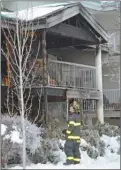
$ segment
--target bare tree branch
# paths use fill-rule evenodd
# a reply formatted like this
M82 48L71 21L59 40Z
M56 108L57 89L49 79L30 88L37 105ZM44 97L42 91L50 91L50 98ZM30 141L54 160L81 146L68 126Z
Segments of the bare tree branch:
M115 82L120 83L120 69L119 56L109 56L107 60L105 61L103 61L102 66L103 68L107 68L108 69L108 73L104 74L106 73L102 73L105 75L103 76L109 76L111 81Z
M6 44L6 48L2 48L2 53L10 67L10 69L8 73L9 77L10 84L10 88L8 88L6 106L8 110L8 114L13 117L14 111L19 112L19 113L21 117L21 122L23 133L23 169L25 169L26 163L26 133L25 128L26 130L25 121L25 117L29 118L31 114L33 105L33 98L31 94L32 93L32 89L35 85L35 83L37 75L36 75L38 70L34 70L35 65L38 58L40 54L39 55L40 49L40 42L41 41L37 42L37 37L35 36L36 30L34 30L32 21L23 20L19 20L18 17L18 10L16 13L16 18L14 21L15 28L14 30L10 30L9 24L6 20L6 24L8 24L8 27L6 30L2 28L2 32L4 36L4 38L7 42L10 48L10 52L8 47ZM39 98L38 103L39 101L39 107L37 115L34 120L33 123L37 122L40 113L41 103L41 97L42 93L41 91ZM34 40L37 44L37 49L34 53L34 60L32 60L33 50L33 44ZM33 61L30 68L27 67L29 61ZM30 28L31 26L31 33L28 29L28 27ZM16 96L17 100L16 103L14 98L14 96L15 98ZM6 49L9 53L9 58L8 56L8 52L7 54ZM39 79L40 83L41 85L41 79L40 81ZM16 105L17 101L19 103ZM11 93L10 89L12 89Z

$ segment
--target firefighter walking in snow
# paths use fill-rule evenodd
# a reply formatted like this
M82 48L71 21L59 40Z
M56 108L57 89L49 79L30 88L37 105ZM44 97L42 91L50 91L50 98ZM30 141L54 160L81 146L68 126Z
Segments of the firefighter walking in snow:
M75 164L79 164L80 162L80 153L79 149L80 141L80 125L81 125L79 104L75 101L73 100L70 105L69 115L68 122L68 128L65 133L66 137L66 142L64 148L64 149L66 156L66 162L63 164L66 165Z

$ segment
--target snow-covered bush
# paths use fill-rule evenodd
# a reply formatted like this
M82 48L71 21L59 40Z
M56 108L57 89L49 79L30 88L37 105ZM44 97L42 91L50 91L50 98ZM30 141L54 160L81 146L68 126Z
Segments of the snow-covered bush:
M120 145L120 136L117 137L117 141Z
M87 147L87 155L91 158L96 159L99 155L98 149L97 151L94 147Z
M6 167L7 164L12 164L16 163L19 164L21 163L21 159L22 151L21 153L22 149L22 145L18 143L14 143L9 139L6 138L6 139L3 137L1 137L1 161L2 167Z
M100 157L104 156L105 152L105 145L104 141L100 140L98 144L99 144L97 148L99 152L99 156L102 156Z
M112 137L113 136L119 136L120 134L120 128L118 126L112 125L111 125L108 123L100 124L102 123L97 122L97 123L94 127L94 129L99 131L99 134L100 136L105 135Z
M88 115L84 115L86 114L82 115L83 128L87 129L85 128L87 128L91 129L93 126L92 121L92 117L91 117Z
M97 123L97 124L91 128L90 128L86 126L82 127L81 130L81 138L83 138L88 144L88 146L84 147L81 146L81 150L86 151L87 151L88 156L92 158L97 158L99 156L104 156L106 151L106 148L109 147L110 148L110 152L116 152L119 154L120 152L119 153L119 148L115 149L117 150L115 151L114 150L111 146L112 145L111 143L108 147L106 144L101 137L106 135L108 137L117 137L116 139L120 146L120 128L117 126L111 125L107 123L102 124L98 122Z
M118 155L120 155L120 150L121 152L120 148L120 146L117 152Z
M55 163L59 162L60 158L59 150L60 152L59 143L59 132L61 135L61 131L57 125L58 124L57 120L50 121L50 123L48 119L48 124L49 125L44 128L40 127L38 127L34 124L33 124L26 119L25 118L26 134L26 146L27 160L28 162L39 163L45 163L49 161L50 162ZM19 116L9 117L8 115L6 116L2 116L2 130L1 134L2 140L2 153L3 167L5 163L8 164L20 164L22 161L22 131L21 120Z
M39 129L35 124L33 124L29 121L26 119L25 118L26 134L26 148L30 150L31 153L34 153L36 149L37 150L40 146L41 148L42 134L43 136L44 129L40 127ZM22 139L22 131L21 120L19 116L10 117L8 116L2 116L2 123L8 127L5 134L10 135L12 132L16 133L18 132L20 136L21 141Z
M44 138L46 139L50 138L51 139L55 138L60 139L62 136L62 129L59 125L59 121L60 123L59 119L55 118L53 115L53 114L49 115L47 117L47 124L44 130Z
M48 139L44 141L44 146L45 146L44 150L46 155L48 159L48 161L52 162L53 163L58 163L60 159L59 154L59 149L60 151L59 144L59 140L55 139L50 139L52 140Z
M59 162L60 158L59 151L60 150L59 145L59 139L60 139L62 135L61 128L59 125L59 121L53 114L49 114L47 117L47 123L45 127L44 128L43 141L41 143L41 147L37 150L36 151L34 154L29 153L29 159L34 163L44 163L48 162L55 163Z
M5 164L11 164L21 163L22 157L22 131L21 120L19 116L9 117L8 115L6 116L2 116L2 126L1 137L2 143L1 141L2 155L2 163L3 167ZM33 154L34 154L37 149L41 147L42 137L43 133L43 129L38 127L34 124L33 124L26 119L25 118L26 134L26 150Z
M44 128L40 127L38 127L34 124L33 124L26 119L25 118L26 132L26 145L27 161L30 162L37 164L38 163L42 163L44 164L48 162L55 164L61 161L61 157L60 152L62 153L64 146L64 141L61 140L62 138L61 128L59 126L59 120L50 115L47 118L47 124ZM100 156L104 156L106 154L106 150L111 153L115 153L120 154L120 151L119 144L120 146L119 128L115 126L104 124L105 125L98 124L92 128L84 127L81 131L81 140L80 149L81 151L85 151L90 158L95 159ZM22 161L22 135L21 120L19 116L10 117L8 116L2 116L2 129L1 134L2 144L2 164L3 168L6 164L20 164ZM112 137L112 138L105 135L107 135L106 128L111 128L111 132L109 136L110 136L111 133L117 137ZM116 147L115 148L113 144L115 142ZM110 138L111 143L110 141L109 143L109 139Z
M39 162L46 164L44 163L50 162L55 164L59 162L60 160L60 155L59 140L57 139L44 139L42 143L42 147L37 150L36 150L35 154L33 154L29 155L29 157L32 162L38 164L36 163L41 163Z
M81 136L90 146L90 147L86 149L87 148L83 148L83 150L88 150L87 154L92 158L96 158L99 154L99 156L103 156L105 153L105 144L104 142L100 140L100 136L98 131L97 130L85 129L87 130L82 130L81 132Z

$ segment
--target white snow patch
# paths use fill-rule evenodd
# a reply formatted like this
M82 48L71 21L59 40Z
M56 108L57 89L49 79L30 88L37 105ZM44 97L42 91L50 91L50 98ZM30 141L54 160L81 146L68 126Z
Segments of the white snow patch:
M4 141L6 139L10 139L11 138L10 135L9 136L8 134L4 136Z
M120 154L119 156L116 152L114 153L108 152L108 149L106 149L106 153L104 157L99 157L95 160L90 158L87 154L86 151L81 151L81 163L79 165L75 165L65 166L62 164L65 162L66 158L65 153L61 151L60 150L60 155L61 161L56 165L54 165L50 163L45 164L41 164L39 163L35 165L36 164L31 164L31 165L26 167L26 169L48 169L49 166L49 169L120 169ZM104 135L100 138L107 144L105 145L109 145L110 144L112 148L116 147L118 149L120 144L116 141L116 137L109 137ZM85 140L83 138L83 140L81 139L82 144L83 146L87 145ZM22 169L22 167L18 166L14 167L11 169ZM64 146L65 141L60 140L62 146Z
M117 152L119 148L119 144L117 140L117 137L111 137L104 135L101 137L101 141L102 139L104 141L107 148L107 152L110 152L108 151L112 149L113 149L113 151ZM108 154L109 154L110 153L108 153Z
M80 146L85 147L87 147L89 145L85 140L81 138L80 145Z
M5 133L7 128L8 127L3 124L1 124L1 135L3 136Z
M60 143L62 147L64 147L65 141L60 139L59 142Z
M22 143L22 139L20 139L20 134L17 130L17 127L13 125L13 127L15 130L10 132L10 134L6 134L4 137L4 141L5 139L9 139L14 143ZM1 134L4 135L6 130L8 127L3 124L1 126Z
M17 131L12 131L11 134L11 141L14 143L22 143L22 139L20 139L20 133Z
M18 126L14 125L11 127L16 131L17 131L17 127Z

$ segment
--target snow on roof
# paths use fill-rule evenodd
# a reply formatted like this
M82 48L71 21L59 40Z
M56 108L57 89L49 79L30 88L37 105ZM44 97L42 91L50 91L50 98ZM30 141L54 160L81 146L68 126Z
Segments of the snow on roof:
M63 9L65 7L62 5L58 6L48 6L50 7L46 6L40 6L29 8L28 9L15 12L10 13L6 12L1 12L1 15L5 17L12 18L17 18L21 20L28 20L26 21L32 20L38 18L42 18L47 16L47 15L59 10Z
M52 13L67 7L70 5L76 4L80 2L72 1L70 2L59 3L49 4L39 6L29 7L26 9L18 11L12 12L1 12L1 14L3 17L12 18L14 19L17 18L21 20L25 20L28 21L33 20L37 18L41 18L46 17L46 16L51 14Z
M30 8L26 10L19 11L18 14L19 19L28 20L30 20L41 17L45 17L46 15L61 9L65 6L61 6L55 7L57 6L53 7L43 7L40 6L36 7Z
M120 4L120 1L118 0L111 1L109 0L105 1L101 0L85 0L87 1L82 0L81 2L84 7L98 11L108 11L112 10L117 9Z

